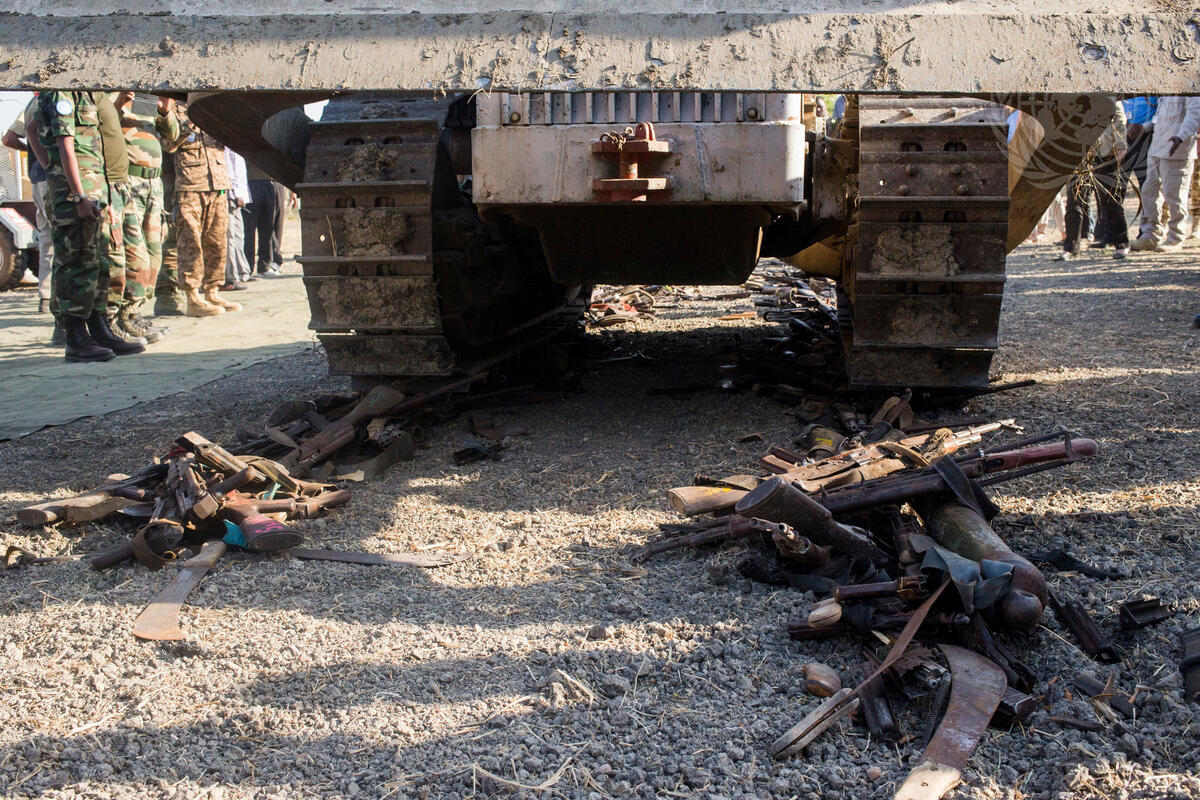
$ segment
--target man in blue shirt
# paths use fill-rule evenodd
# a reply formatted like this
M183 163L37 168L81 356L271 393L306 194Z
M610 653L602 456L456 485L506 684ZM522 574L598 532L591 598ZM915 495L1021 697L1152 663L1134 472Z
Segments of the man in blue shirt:
M1124 100L1123 105L1127 121L1127 141L1128 145L1122 164L1122 171L1126 174L1135 174L1138 180L1139 190L1146 180L1147 154L1153 135L1153 121L1160 98L1149 96L1139 96Z

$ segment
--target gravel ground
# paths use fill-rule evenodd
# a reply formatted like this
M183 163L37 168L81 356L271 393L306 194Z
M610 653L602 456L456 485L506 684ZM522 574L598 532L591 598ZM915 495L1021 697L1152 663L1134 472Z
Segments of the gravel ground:
M746 472L766 444L735 444L747 432L786 445L797 426L780 405L751 395L645 396L647 387L683 384L711 374L730 344L762 335L756 323L715 321L715 315L750 307L739 301L684 304L653 321L593 335L654 357L652 366L614 365L589 373L586 392L557 403L501 411L498 416L529 428L498 461L454 468L449 455L465 435L461 419L432 430L429 449L357 492L351 506L305 527L315 545L397 552L434 547L475 552L473 560L430 572L302 562L291 558L225 559L197 590L181 616L187 642L156 645L131 638L129 623L170 576L127 566L102 575L79 563L0 572L0 796L45 798L574 797L890 797L919 753L913 745L885 749L848 724L823 737L799 759L775 764L766 745L817 703L801 690L800 666L815 659L837 667L852 684L861 659L855 642L792 643L783 626L811 608L812 596L724 578L737 549L667 555L633 569L627 553L672 518L662 492L699 472ZM1200 308L1198 253L1053 263L1049 246L1013 254L997 371L1006 381L1035 377L1041 386L979 400L971 412L1016 417L1033 433L1061 423L1098 440L1103 450L1089 464L1007 485L994 494L1005 512L996 525L1018 550L1062 543L1084 559L1121 568L1128 577L1110 582L1051 574L1054 589L1083 603L1112 631L1119 602L1145 593L1178 603L1179 615L1158 627L1119 637L1118 685L1148 698L1137 720L1096 733L1065 732L1046 720L1049 713L1093 717L1091 708L1066 694L1020 729L989 732L952 798L1200 797L1200 706L1181 703L1179 633L1200 623L1194 567L1199 522L1197 332L1189 324ZM343 380L327 378L321 354L304 354L250 367L217 385L0 444L0 530L3 540L47 554L88 553L127 534L107 526L29 532L10 521L19 505L82 490L112 471L131 471L187 428L221 441L284 399L344 388ZM1104 675L1048 616L1044 627L1008 642L1047 681L1065 682L1082 670ZM909 729L919 733L921 708L904 712Z

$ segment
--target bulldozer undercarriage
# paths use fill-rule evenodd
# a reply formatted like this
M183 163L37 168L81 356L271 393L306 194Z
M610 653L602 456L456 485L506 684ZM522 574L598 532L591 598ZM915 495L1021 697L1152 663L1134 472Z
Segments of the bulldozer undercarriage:
M321 121L309 125L303 178L295 187L302 200L303 268L314 328L327 351L331 372L365 378L403 377L407 382L468 372L576 321L587 303L586 287L555 282L535 230L505 217L483 220L458 182L451 133L473 124L453 98L363 93L332 99ZM830 216L840 221L841 322L847 370L853 389L984 386L997 339L1009 226L1008 161L1004 106L971 98L863 96L850 104L839 136L853 155L844 169L844 209ZM214 101L204 113L212 117L220 105Z
M295 187L301 199L303 253L301 260L312 316L311 325L327 351L331 373L365 377L432 377L472 371L527 342L543 337L580 316L587 300L580 288L555 284L546 268L536 231L506 220L484 222L461 191L442 137L453 100L366 95L331 100L321 121L311 125L304 180Z

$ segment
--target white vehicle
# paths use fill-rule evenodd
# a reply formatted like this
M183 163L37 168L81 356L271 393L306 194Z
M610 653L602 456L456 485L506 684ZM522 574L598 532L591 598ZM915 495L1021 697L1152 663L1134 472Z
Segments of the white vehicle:
M0 292L15 288L23 279L27 270L36 275L38 271L39 254L35 203L30 199L25 158L21 153L5 149L0 156Z

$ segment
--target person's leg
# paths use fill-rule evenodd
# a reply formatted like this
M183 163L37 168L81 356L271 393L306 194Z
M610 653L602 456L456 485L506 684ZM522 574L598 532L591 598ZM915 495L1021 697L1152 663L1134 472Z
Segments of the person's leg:
M246 281L249 275L244 249L244 233L242 212L235 202L228 202L227 253L225 275L226 284L235 284Z
M169 196L164 185L164 208L161 222L162 232L162 259L156 289L155 315L174 316L185 315L187 303L185 294L186 286L184 278L180 271L178 253L178 227L177 196L172 192Z
M1084 214L1088 199L1086 182L1082 181L1076 177L1072 177L1066 188L1065 237L1063 248L1064 252L1072 255L1078 252L1081 238L1084 234Z
M178 226L176 234L180 277L186 291L188 316L212 316L223 312L222 308L214 306L204 299L202 292L205 276L204 240L205 224L204 192L185 191L177 193L176 221Z
M1161 236L1161 225L1160 221L1162 209L1160 163L1163 160L1155 157L1148 157L1145 178L1142 184L1140 197L1142 206L1142 211L1138 241L1151 246L1156 246Z
M126 206L130 200L127 184L109 184L108 191L109 204L104 210L100 231L99 259L102 269L107 271L109 277L106 307L107 317L111 319L117 315L123 305L127 278L127 267L124 243L124 227Z
M272 222L271 243L272 263L277 267L282 266L283 260L281 248L285 221L288 208L288 189L280 183L272 181L271 185L275 194L275 208Z
M143 225L144 215L141 209L145 206L134 197L134 189L131 185L123 223L123 231L126 266L125 290L121 311L126 314L141 307L150 291L148 284L153 284Z
M252 191L255 219L255 235L257 239L257 249L252 263L257 273L265 273L272 264L271 253L271 241L277 197L271 181L254 181Z
M230 311L240 310L240 305L224 299L219 295L219 289L224 284L228 239L228 205L226 195L218 192L203 192L202 197L203 208L202 233L203 267L202 290L204 300L211 305Z
M161 178L135 180L134 187L134 195L140 216L140 221L146 254L146 267L148 283L146 287L146 298L139 309L139 313L153 305L156 298L156 293L162 266L163 204Z
M260 180L255 180L248 183L252 200L246 207L245 228L246 256L254 272L261 272L262 261L261 256L264 246L264 240L260 232L263 217L267 208L269 189L269 182Z
M150 344L159 341L165 334L165 330L152 325L141 317L140 310L153 296L154 283L157 278L157 269L152 263L146 238L146 226L147 210L154 206L151 183L147 178L131 177L123 231L126 263L126 275L124 299L114 323L114 329L131 337L142 337ZM161 209L155 212L161 221Z
M1109 244L1120 250L1128 247L1128 227L1123 206L1126 190L1126 176L1120 172L1118 162L1110 158L1097 165L1095 172L1097 187L1098 203L1102 209L1105 222L1104 237Z
M71 191L65 180L59 178L51 182L48 199L55 259L52 272L54 313L63 331L66 359L73 362L104 361L114 358L114 351L93 341L88 329L88 321L96 310L104 310L109 278L101 267L98 250L104 211L99 219L79 219L75 202L68 199ZM104 191L85 184L85 188L92 188L96 197Z
M1164 235L1161 240L1163 246L1173 247L1182 243L1189 233L1188 227L1189 221L1187 194L1193 169L1194 159L1171 159L1161 168L1162 178L1162 192L1168 212L1168 221Z
M1096 244L1108 244L1107 235L1107 228L1106 209L1104 204L1100 200L1100 192L1098 188L1095 192L1096 197L1093 232L1092 239ZM1093 169L1093 181L1097 180Z
M39 247L39 313L49 313L52 287L53 259L53 235L47 211L47 197L48 187L46 181L40 181L31 185L36 210L36 219Z
M1153 135L1153 131L1147 131L1128 144L1125 156L1122 163L1123 170L1128 175L1132 175L1137 178L1139 192L1141 192L1146 182L1147 174L1148 151Z

